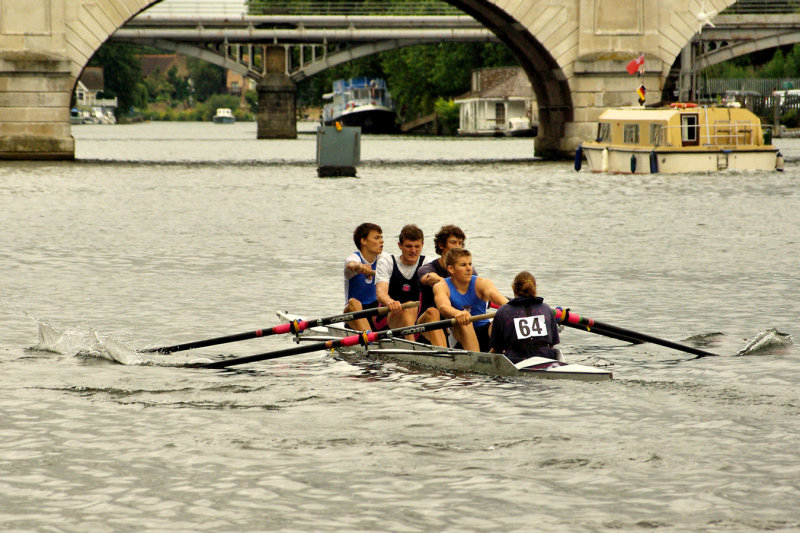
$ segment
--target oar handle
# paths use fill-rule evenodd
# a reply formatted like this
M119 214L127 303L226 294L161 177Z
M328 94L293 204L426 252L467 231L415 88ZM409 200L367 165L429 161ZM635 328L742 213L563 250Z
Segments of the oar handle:
M402 336L445 328L457 324L457 318L442 320L376 332L365 332L337 339L260 354L212 362L201 365L199 367L216 369L258 361L288 356L320 350L332 349L343 346L350 346L361 344L365 346L376 341L397 336ZM489 319L493 317L495 312L470 317L470 322Z
M170 353L245 340L279 334L298 333L311 327L327 325L340 322L346 322L371 316L380 315L388 313L388 307L376 307L357 311L350 312L318 319L306 320L298 320L268 328L230 335L162 347L144 349L143 352L150 353L156 352L161 353ZM402 304L403 308L417 307L420 303L411 301Z
M568 326L599 334L622 339L622 340L633 339L642 342L647 342L660 345L693 354L699 357L712 356L718 356L716 354L642 333L600 322L590 318L584 318L576 313L556 307L554 311L555 316L558 321Z

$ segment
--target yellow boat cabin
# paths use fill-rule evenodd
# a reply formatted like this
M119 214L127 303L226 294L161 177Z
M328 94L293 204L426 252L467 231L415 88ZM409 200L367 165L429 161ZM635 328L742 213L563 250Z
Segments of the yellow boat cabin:
M689 103L659 108L644 108L638 107L609 109L600 114L595 140L583 143L576 152L575 167L579 171L584 157L590 170L594 172L633 173L674 173L731 170L782 170L784 160L776 147L772 145L769 130L763 130L759 118L746 109L739 107L702 107Z

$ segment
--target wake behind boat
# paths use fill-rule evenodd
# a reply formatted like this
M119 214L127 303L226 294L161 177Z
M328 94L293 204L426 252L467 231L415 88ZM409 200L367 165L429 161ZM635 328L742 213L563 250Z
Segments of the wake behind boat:
M502 354L478 352L473 352L461 349L439 347L396 337L381 340L366 346L361 345L343 346L335 349L336 353L345 360L372 358L391 360L420 367L460 372L468 372L499 376L533 377L551 379L570 379L584 381L604 381L612 379L612 372L607 370L591 366L567 363L563 361L539 357L533 357L516 364L512 362ZM297 336L297 341L321 341L338 339L360 333L335 324L322 327L314 327ZM289 313L279 312L278 317L288 321L303 319Z
M325 104L323 111L323 123L328 126L338 122L346 126L360 127L363 133L391 133L396 131L396 111L384 79L360 77L346 80L337 80L333 82L333 92L323 95L324 99L332 100L330 104Z

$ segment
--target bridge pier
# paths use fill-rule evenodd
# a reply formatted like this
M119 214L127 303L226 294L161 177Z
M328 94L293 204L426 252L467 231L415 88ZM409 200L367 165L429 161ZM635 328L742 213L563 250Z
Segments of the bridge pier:
M74 140L70 132L69 109L73 80L70 73L68 61L60 57L26 51L5 51L0 54L0 160L74 159Z
M292 139L297 138L296 107L296 85L285 72L286 59L285 50L282 46L266 46L264 52L264 56L266 71L257 86L258 100L257 125L257 139Z
M535 141L535 155L545 157L573 157L576 149L581 143L595 138L597 133L596 129L599 115L608 108L631 106L639 107L637 90L640 85L644 85L646 89L646 98L645 105L656 105L661 103L664 79L661 73L665 70L664 62L652 56L646 60L645 66L646 70L642 76L628 74L625 68L630 59L630 54L617 56L612 53L600 57L593 55L586 56L575 61L572 88L573 117L571 121L564 120L562 115L554 114L559 110L554 110L548 115L540 111L540 132ZM549 115L553 127L549 128L546 119ZM544 137L540 138L544 129Z

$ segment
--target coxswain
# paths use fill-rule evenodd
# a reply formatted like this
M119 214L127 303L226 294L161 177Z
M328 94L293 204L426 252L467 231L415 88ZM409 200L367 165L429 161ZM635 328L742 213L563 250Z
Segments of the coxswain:
M491 335L491 352L504 354L514 364L531 357L537 356L558 360L558 351L555 347L560 341L557 321L551 307L544 302L542 297L537 296L536 280L530 272L524 271L516 275L512 284L514 298L499 308L495 315Z

